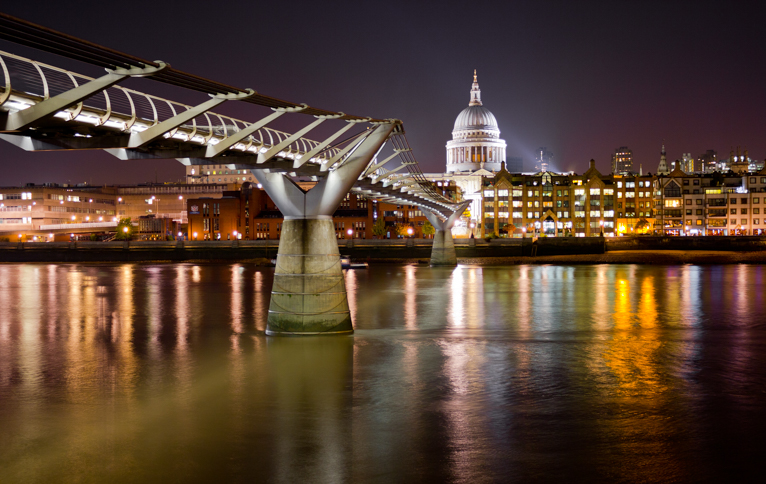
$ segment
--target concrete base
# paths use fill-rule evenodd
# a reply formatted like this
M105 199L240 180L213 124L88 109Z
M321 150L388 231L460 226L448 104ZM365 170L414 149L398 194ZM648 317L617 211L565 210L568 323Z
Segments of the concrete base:
M352 324L333 221L328 219L284 219L281 233L269 311L266 335L297 335L354 333Z
M437 229L434 235L430 264L433 266L457 266L457 261L453 238L450 229L446 230L439 230Z

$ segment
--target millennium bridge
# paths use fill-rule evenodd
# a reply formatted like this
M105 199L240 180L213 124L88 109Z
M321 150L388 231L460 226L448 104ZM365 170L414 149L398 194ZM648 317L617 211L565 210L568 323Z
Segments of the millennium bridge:
M169 63L142 59L4 14L0 14L0 39L105 69L105 75L94 78L0 50L0 66L4 82L0 95L0 138L28 151L75 150L103 150L121 160L150 159L176 159L184 165L224 164L231 170L250 170L284 216L269 309L267 334L320 334L353 332L332 216L349 191L382 201L418 206L435 228L431 265L456 265L451 228L468 205L444 197L423 175L408 143L401 120L350 115L265 96L252 89L235 87L172 68ZM143 78L206 94L208 100L193 106L119 86L120 82L133 78ZM245 102L269 114L246 122L212 111L224 102ZM268 127L282 116L308 120L308 124L292 134ZM324 123L333 123L338 130L321 141L305 137ZM301 189L294 180L310 178L317 183L310 190Z

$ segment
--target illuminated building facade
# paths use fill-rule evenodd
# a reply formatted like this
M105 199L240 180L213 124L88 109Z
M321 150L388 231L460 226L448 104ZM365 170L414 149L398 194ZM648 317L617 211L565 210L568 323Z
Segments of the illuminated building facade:
M612 174L629 175L633 173L633 161L632 150L625 146L617 148L612 156Z
M553 152L548 151L547 147L539 147L536 152L535 166L534 168L535 172L545 172L549 171L553 165Z
M541 234L548 236L598 236L603 232L604 236L614 236L622 233L650 229L653 225L652 176L616 175L602 175L595 167L595 163L592 159L589 169L581 175L561 174L550 172L542 172L531 175L509 173L503 169L492 178L486 178L482 191L482 236L518 236Z
M240 190L226 191L218 198L201 197L186 199L188 217L187 234L188 240L276 240L280 238L283 221L283 215L265 191L246 182ZM337 238L371 238L373 223L373 203L365 198L349 192L343 200L333 216Z
M505 160L506 152L506 142L500 138L500 132L496 118L487 108L483 106L476 71L474 71L474 77L470 95L469 106L462 111L456 119L452 133L453 137L446 145L447 154L446 173L459 173L472 172L483 169L492 172L500 171L500 163Z

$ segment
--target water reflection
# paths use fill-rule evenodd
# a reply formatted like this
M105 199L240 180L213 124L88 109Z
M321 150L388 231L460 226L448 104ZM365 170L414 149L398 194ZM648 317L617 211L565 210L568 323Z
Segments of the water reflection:
M502 480L723 480L734 461L740 470L759 463L766 405L766 326L761 315L763 267L539 266L430 268L421 266L373 266L367 271L346 271L346 285L357 332L353 337L268 338L263 335L272 276L270 270L242 263L195 265L0 265L0 434L0 481L127 480L318 482L406 481L473 482L490 475Z

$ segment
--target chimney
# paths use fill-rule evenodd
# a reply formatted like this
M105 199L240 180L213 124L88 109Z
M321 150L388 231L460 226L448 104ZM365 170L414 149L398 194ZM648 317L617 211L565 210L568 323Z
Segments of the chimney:
M595 160L593 159L591 159L589 163L589 169L591 169L595 170Z

